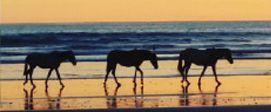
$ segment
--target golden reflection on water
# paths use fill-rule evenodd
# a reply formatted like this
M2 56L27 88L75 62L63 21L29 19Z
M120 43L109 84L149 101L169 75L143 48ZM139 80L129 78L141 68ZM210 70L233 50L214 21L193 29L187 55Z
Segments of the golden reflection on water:
M181 83L181 77L165 78L145 78L145 82L144 85L136 85L132 82L132 78L122 78L118 81L122 82L122 87L117 87L112 78L110 79L107 85L103 86L103 79L70 80L63 80L66 86L65 88L61 88L57 80L50 81L49 88L46 88L43 80L36 81L37 88L32 88L32 85L22 86L23 80L17 81L1 81L1 105L3 110L45 110L49 109L53 110L62 109L78 109L101 108L133 108L156 107L172 107L195 106L233 105L244 105L267 104L271 104L271 76L233 76L229 77L219 77L222 84L221 86L216 85L214 77L203 77L203 81L201 86L197 85L198 77L188 77L192 85L186 85Z

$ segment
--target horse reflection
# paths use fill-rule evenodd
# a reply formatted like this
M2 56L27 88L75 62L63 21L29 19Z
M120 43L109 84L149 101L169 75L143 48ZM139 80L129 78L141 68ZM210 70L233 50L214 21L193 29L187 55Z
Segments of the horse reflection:
M33 100L33 93L35 89L35 87L32 87L29 94L28 92L29 91L24 88L23 90L25 94L25 98L24 109L27 110L33 110L34 109Z
M188 84L185 86L182 85L182 93L183 93L180 98L180 105L183 106L189 106L190 102L189 101L189 93L188 92L189 84Z
M212 98L213 96L211 103L212 101L212 105L215 105L213 106L217 105L217 96L218 90L220 86L220 84L217 84L213 93L213 94ZM201 88L201 85L198 85L198 88L202 96L202 101L203 99L202 104L203 105L207 105L208 103L208 99L210 99L205 97L207 96L206 93L203 92Z
M104 89L105 95L107 99L106 104L107 104L107 108L117 108L118 107L117 104L117 98L116 98L118 90L119 90L120 86L117 86L114 91L114 95L113 96L109 96L109 91L108 93L107 87L108 86L104 85Z
M49 110L56 109L60 109L61 105L59 104L61 104L61 100L62 92L64 89L64 87L61 87L59 90L58 96L54 98L49 95L48 88L45 89L45 93L48 101L48 108Z
M136 109L137 108L139 108L144 106L144 87L145 86L141 85L140 90L140 98L138 98L137 91L137 85L138 84L134 83L134 87L133 90L135 101L134 101Z

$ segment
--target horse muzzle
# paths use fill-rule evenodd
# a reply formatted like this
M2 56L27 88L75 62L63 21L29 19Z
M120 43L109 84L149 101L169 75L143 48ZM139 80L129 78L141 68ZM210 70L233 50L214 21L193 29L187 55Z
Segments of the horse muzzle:
M230 60L229 63L232 64L235 62L232 60Z
M73 62L71 63L75 66L77 63L78 62Z

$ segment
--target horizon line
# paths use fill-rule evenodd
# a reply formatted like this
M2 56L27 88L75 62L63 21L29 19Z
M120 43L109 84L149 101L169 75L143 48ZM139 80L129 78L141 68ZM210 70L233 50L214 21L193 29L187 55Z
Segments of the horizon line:
M75 22L26 22L10 23L4 23L0 22L0 25L4 25L21 24L89 24L98 23L96 24L103 23L168 23L181 22L179 23L184 22L271 22L271 20L182 20L184 21L180 20L172 20L167 21L93 21L77 22L73 21Z

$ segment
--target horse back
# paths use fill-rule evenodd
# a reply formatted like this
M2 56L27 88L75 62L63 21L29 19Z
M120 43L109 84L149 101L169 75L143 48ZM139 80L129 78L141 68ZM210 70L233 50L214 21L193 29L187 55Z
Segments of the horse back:
M38 66L42 68L55 68L59 66L60 65L60 61L58 56L56 55L58 54L52 53L31 53L33 54L29 54L26 58L25 63L27 63L31 66Z
M180 57L181 57L186 61L191 63L195 63L197 65L205 65L209 66L215 64L217 60L217 58L213 56L216 56L214 55L213 55L213 51L211 50L205 50L191 49L187 49L181 52L180 53Z
M144 60L142 56L142 53L137 52L136 50L128 51L116 50L114 50L110 52L107 57L107 62L110 63L118 63L124 66L137 66L141 64Z

